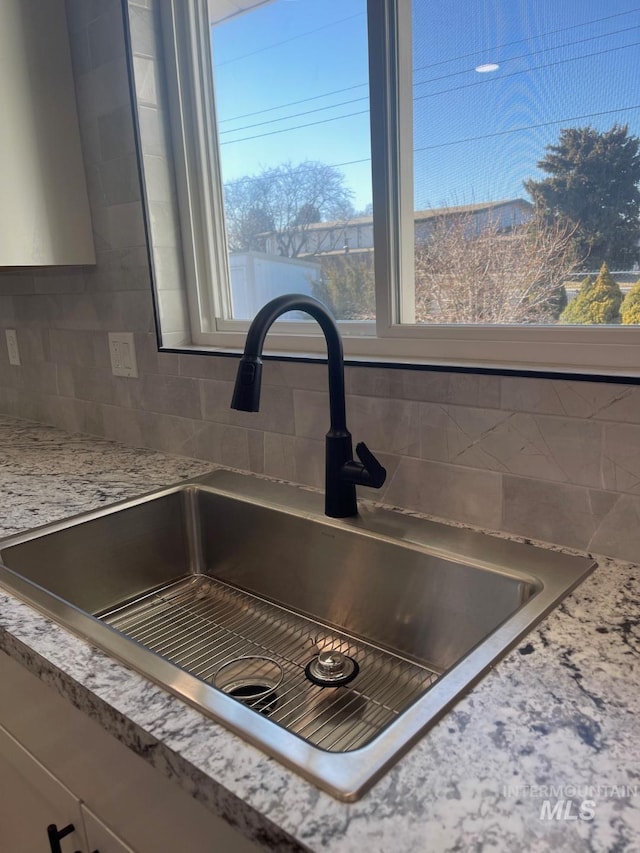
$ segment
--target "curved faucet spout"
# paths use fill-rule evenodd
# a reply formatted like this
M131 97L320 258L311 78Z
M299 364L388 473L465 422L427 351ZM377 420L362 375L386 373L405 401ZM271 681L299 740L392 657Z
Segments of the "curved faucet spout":
M329 385L330 429L326 437L326 478L325 513L332 517L346 517L357 514L355 484L380 488L386 477L386 472L362 442L358 447L359 463L353 460L351 436L346 425L346 412L342 339L336 324L324 305L314 298L301 294L288 294L273 299L260 310L250 325L243 354L238 369L231 407L244 411L258 411L259 407L262 370L262 355L265 338L275 320L288 311L302 311L313 317L319 324L324 334L327 345Z
M341 336L333 319L323 304L312 297L301 294L288 294L276 298L265 305L257 314L251 324L247 335L244 352L239 369L231 408L247 411L257 411L259 407L259 398L262 364L261 358L265 339L268 331L277 318L290 311L302 311L313 317L319 323L327 342L331 428L335 432L346 431L346 419L343 350ZM249 404L256 408L247 408Z

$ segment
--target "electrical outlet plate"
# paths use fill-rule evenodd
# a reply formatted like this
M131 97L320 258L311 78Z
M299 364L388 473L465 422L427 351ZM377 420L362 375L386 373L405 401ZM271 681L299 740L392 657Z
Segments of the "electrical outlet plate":
M8 354L10 364L18 367L21 363L18 345L16 330L10 329L6 329L5 331Z
M118 333L108 333L110 355L113 375L134 378L138 378L138 371L133 332L120 332Z

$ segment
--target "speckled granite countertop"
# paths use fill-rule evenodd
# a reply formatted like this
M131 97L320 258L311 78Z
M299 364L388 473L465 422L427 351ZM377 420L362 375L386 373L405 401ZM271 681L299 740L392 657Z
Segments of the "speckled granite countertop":
M640 724L635 714L640 684L640 567L604 559L597 570L493 670L359 801L353 804L339 803L204 716L50 621L15 598L0 590L0 647L214 811L269 849L329 851L333 853L495 850L640 851ZM0 537L157 488L212 469L207 463L128 447L0 415ZM573 801L553 818L545 811L562 799Z

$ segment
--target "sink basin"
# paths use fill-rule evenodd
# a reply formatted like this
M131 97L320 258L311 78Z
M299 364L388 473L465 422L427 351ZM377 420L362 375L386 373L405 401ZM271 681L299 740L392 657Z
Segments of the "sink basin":
M595 566L591 560L539 549L361 503L358 517L340 520L325 518L321 494L221 469L203 477L0 541L0 584L53 618L187 701L342 800L354 800L512 646Z

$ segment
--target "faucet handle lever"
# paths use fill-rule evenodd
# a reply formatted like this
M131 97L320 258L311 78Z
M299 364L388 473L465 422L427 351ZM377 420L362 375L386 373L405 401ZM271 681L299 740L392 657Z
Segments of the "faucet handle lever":
M370 486L374 488L379 488L385 483L387 471L380 463L364 442L358 442L356 446L356 453L361 462L364 467L365 481L361 484Z

